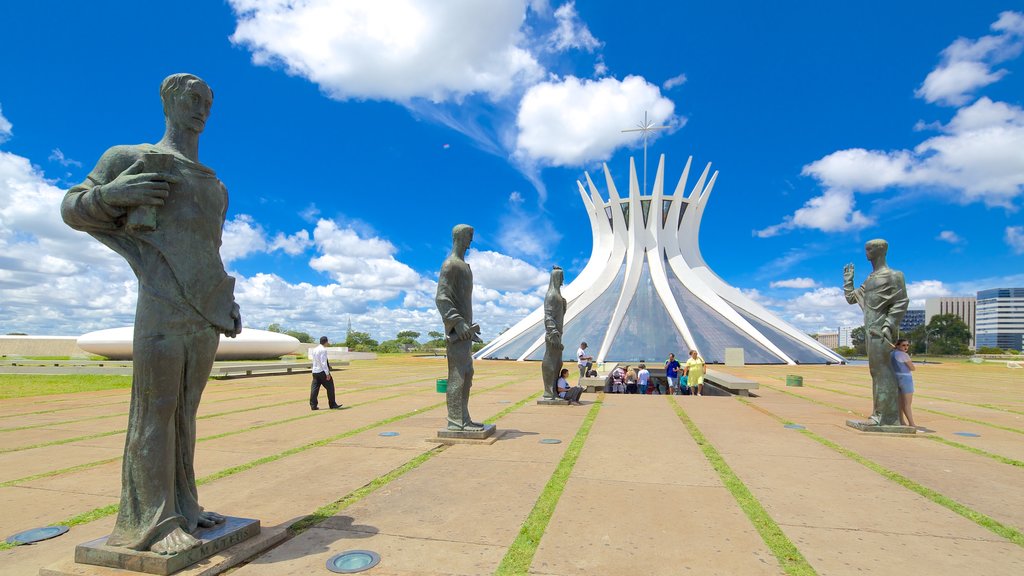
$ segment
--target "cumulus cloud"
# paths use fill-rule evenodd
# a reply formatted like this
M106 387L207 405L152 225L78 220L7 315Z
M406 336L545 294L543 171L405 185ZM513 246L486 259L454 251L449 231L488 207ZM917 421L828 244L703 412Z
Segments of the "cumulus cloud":
M0 106L0 144L8 140L12 134L12 129L13 127L10 121L5 118L2 112L2 106Z
M959 38L943 50L941 62L925 79L916 92L917 96L931 103L960 106L969 101L973 91L998 81L1007 74L1007 70L992 70L993 66L1017 56L1024 47L1024 13L1007 11L1000 14L999 18L991 27L993 34L983 36L977 39Z
M309 262L313 269L326 273L342 287L360 290L373 291L377 296L374 300L386 300L397 296L401 291L415 289L421 282L421 276L406 264L399 261L393 255L398 251L390 241L377 237L364 237L351 227L339 227L335 221L321 219L313 232L313 240L320 254Z
M770 282L770 288L796 288L800 289L815 288L819 286L817 282L811 278L800 277L796 278Z
M917 95L931 102L960 105L950 122L917 123L916 130L934 129L941 133L926 139L912 149L886 151L855 148L836 151L804 166L802 174L816 180L825 190L823 195L812 199L781 223L756 231L757 236L768 237L797 228L809 228L831 233L857 230L872 224L873 220L857 210L854 193L874 193L895 188L915 189L959 203L981 202L988 206L1016 210L1016 201L1024 191L1024 108L983 97L966 106L975 90L999 79L1006 71L992 71L990 66L1018 56L1024 48L1024 13L1004 11L992 26L993 34L974 40L960 38L943 51L943 62L926 79Z
M1004 239L1007 245L1012 249L1015 254L1024 254L1024 226L1010 226L1005 229Z
M303 77L317 84L330 97L341 100L360 98L405 101L420 97L436 102L456 100L475 92L501 98L517 85L542 77L543 69L526 46L521 28L528 8L526 1L484 2L461 0L434 2L427 0L397 0L374 2L334 2L330 0L306 0L300 3L281 0L229 0L238 20L232 41L251 50L254 64L283 67L288 74Z
M581 21L575 8L575 3L570 1L555 10L554 15L557 23L556 27L550 34L547 40L550 48L558 52L574 49L591 52L601 46L601 42L592 35L586 24Z
M222 239L221 254L222 259L226 264L258 253L267 253L279 250L293 256L300 254L312 245L309 234L306 230L301 230L291 235L278 232L273 239L269 239L263 227L250 216L245 214L240 214L225 223Z
M913 149L887 152L852 149L835 152L804 167L803 174L814 178L827 188L863 192L876 192L891 187L934 187L954 194L954 199L960 202L980 201L990 206L1011 207L1024 188L1024 108L982 97L969 106L959 109L953 119L941 128L942 134L927 139Z
M589 162L607 160L617 147L642 142L642 134L638 132L622 133L623 128L634 126L644 111L648 113L649 120L657 125L668 124L678 129L683 122L674 116L674 103L662 96L658 87L637 76L628 76L624 79L606 78L591 80L569 77L540 83L529 88L521 101L516 122L519 130L516 142L516 154L549 166L579 166Z
M475 282L483 286L500 291L519 291L533 290L540 286L546 286L549 278L548 273L520 259L496 252L470 249L467 255L466 259L472 268Z
M873 224L874 220L854 208L854 198L851 192L835 189L828 190L822 195L809 200L791 216L787 216L783 222L754 232L756 236L763 238L772 237L789 230L800 228L816 229L826 232L842 232L859 230Z
M74 231L62 222L59 207L65 192L54 186L40 170L23 157L0 150L0 303L0 324L5 330L39 334L61 333L66 326L80 327L83 331L130 323L134 311L136 282L130 269L119 256L81 232Z
M670 90L676 87L683 85L687 80L687 76L682 73L678 75L668 79L663 83L662 87L666 90Z
M955 232L950 230L943 230L935 239L955 245L961 244L965 241Z

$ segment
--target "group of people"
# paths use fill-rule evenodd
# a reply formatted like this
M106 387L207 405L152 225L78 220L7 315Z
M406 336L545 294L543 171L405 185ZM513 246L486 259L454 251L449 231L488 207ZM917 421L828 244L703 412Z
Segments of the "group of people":
M676 395L691 394L703 397L704 380L706 369L704 360L696 350L690 350L688 359L683 365L676 359L674 353L670 353L665 363L666 378L664 382L654 382L645 363L640 363L635 370L631 365L615 367L608 376L605 389L607 393ZM588 342L582 342L576 354L580 378L597 374L591 370L593 358L587 352ZM563 370L563 377L567 376L567 370Z

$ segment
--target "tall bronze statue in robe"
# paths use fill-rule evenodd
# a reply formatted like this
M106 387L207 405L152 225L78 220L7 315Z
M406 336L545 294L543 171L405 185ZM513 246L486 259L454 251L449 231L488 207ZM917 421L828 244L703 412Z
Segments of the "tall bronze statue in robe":
M212 105L213 93L205 82L190 74L175 74L164 80L160 89L166 121L165 136L156 144L116 146L106 151L85 181L67 191L61 206L62 217L69 226L88 233L126 259L138 278L138 298L134 329L132 392L122 470L122 490L117 521L106 544L167 554L182 552L200 544L192 535L198 529L224 522L224 517L200 507L193 466L196 438L196 412L214 360L220 333L233 337L241 331L241 317L233 295L234 279L226 274L219 252L228 199L226 190L213 170L198 161L198 141Z
M473 276L470 266L465 260L465 255L473 238L474 229L468 225L461 224L454 227L452 233L453 246L451 252L442 265L439 275L435 303L443 321L447 342L448 378L447 397L448 419L448 431L484 431L484 425L473 421L469 414L468 406L473 374L472 343L479 340L480 327L473 323L472 303Z
M563 364L563 353L564 347L562 340L564 316L567 304L560 291L564 278L564 272L560 267L554 266L551 272L548 289L544 302L545 352L542 363L542 375L544 387L543 399L554 399L558 397L556 384Z
M870 420L874 425L899 426L898 388L897 379L890 360L897 330L909 304L903 273L888 267L886 260L888 245L885 240L877 239L865 243L866 258L872 263L873 271L859 288L854 289L854 267L852 263L844 267L844 293L849 304L859 304L864 314L865 341L872 384L873 410Z

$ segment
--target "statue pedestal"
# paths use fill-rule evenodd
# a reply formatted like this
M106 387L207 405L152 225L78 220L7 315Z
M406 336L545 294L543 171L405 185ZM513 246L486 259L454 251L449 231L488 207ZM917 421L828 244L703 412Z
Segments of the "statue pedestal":
M915 435L917 431L915 427L900 425L879 425L869 420L847 420L846 425L864 432L884 433L906 435Z
M193 549L173 555L165 555L105 545L107 536L76 546L75 562L67 561L39 569L39 576L101 576L128 575L134 573L165 575L176 573L182 576L207 576L221 573L251 558L277 544L288 536L285 529L261 531L260 521L255 519L228 517L224 523L208 529L201 529L194 535L201 540L201 544Z
M484 424L484 429L479 431L452 430L444 429L437 431L437 439L428 439L428 441L439 442L445 444L492 444L501 436L495 432L497 431L495 424Z
M550 405L554 406L569 405L569 402L561 398L542 398L535 402L539 405Z

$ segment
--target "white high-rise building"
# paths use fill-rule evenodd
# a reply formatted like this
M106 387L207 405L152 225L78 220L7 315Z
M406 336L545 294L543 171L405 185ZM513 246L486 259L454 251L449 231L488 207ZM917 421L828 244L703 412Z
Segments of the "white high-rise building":
M928 298L925 302L925 326L930 322L935 315L954 314L966 323L972 335L968 347L975 348L976 316L976 297L950 297Z
M670 351L683 359L689 349L696 349L708 363L724 362L726 348L743 348L746 363L758 364L837 363L844 360L827 347L787 323L719 278L703 260L697 241L703 212L717 177L717 171L709 178L709 163L687 197L686 189L692 158L688 160L673 194L664 193L664 158L662 154L650 195L641 192L632 158L627 197L621 197L606 165L604 169L608 199L601 194L587 173L586 184L577 184L591 223L593 246L589 262L573 282L563 287L562 294L568 303L562 339L568 359L583 340L589 343L589 351L597 361L662 361ZM476 353L477 358L524 360L541 360L546 349L543 308L538 309Z
M1024 347L1024 288L995 288L977 292L977 343L979 347L985 346L1022 351Z

